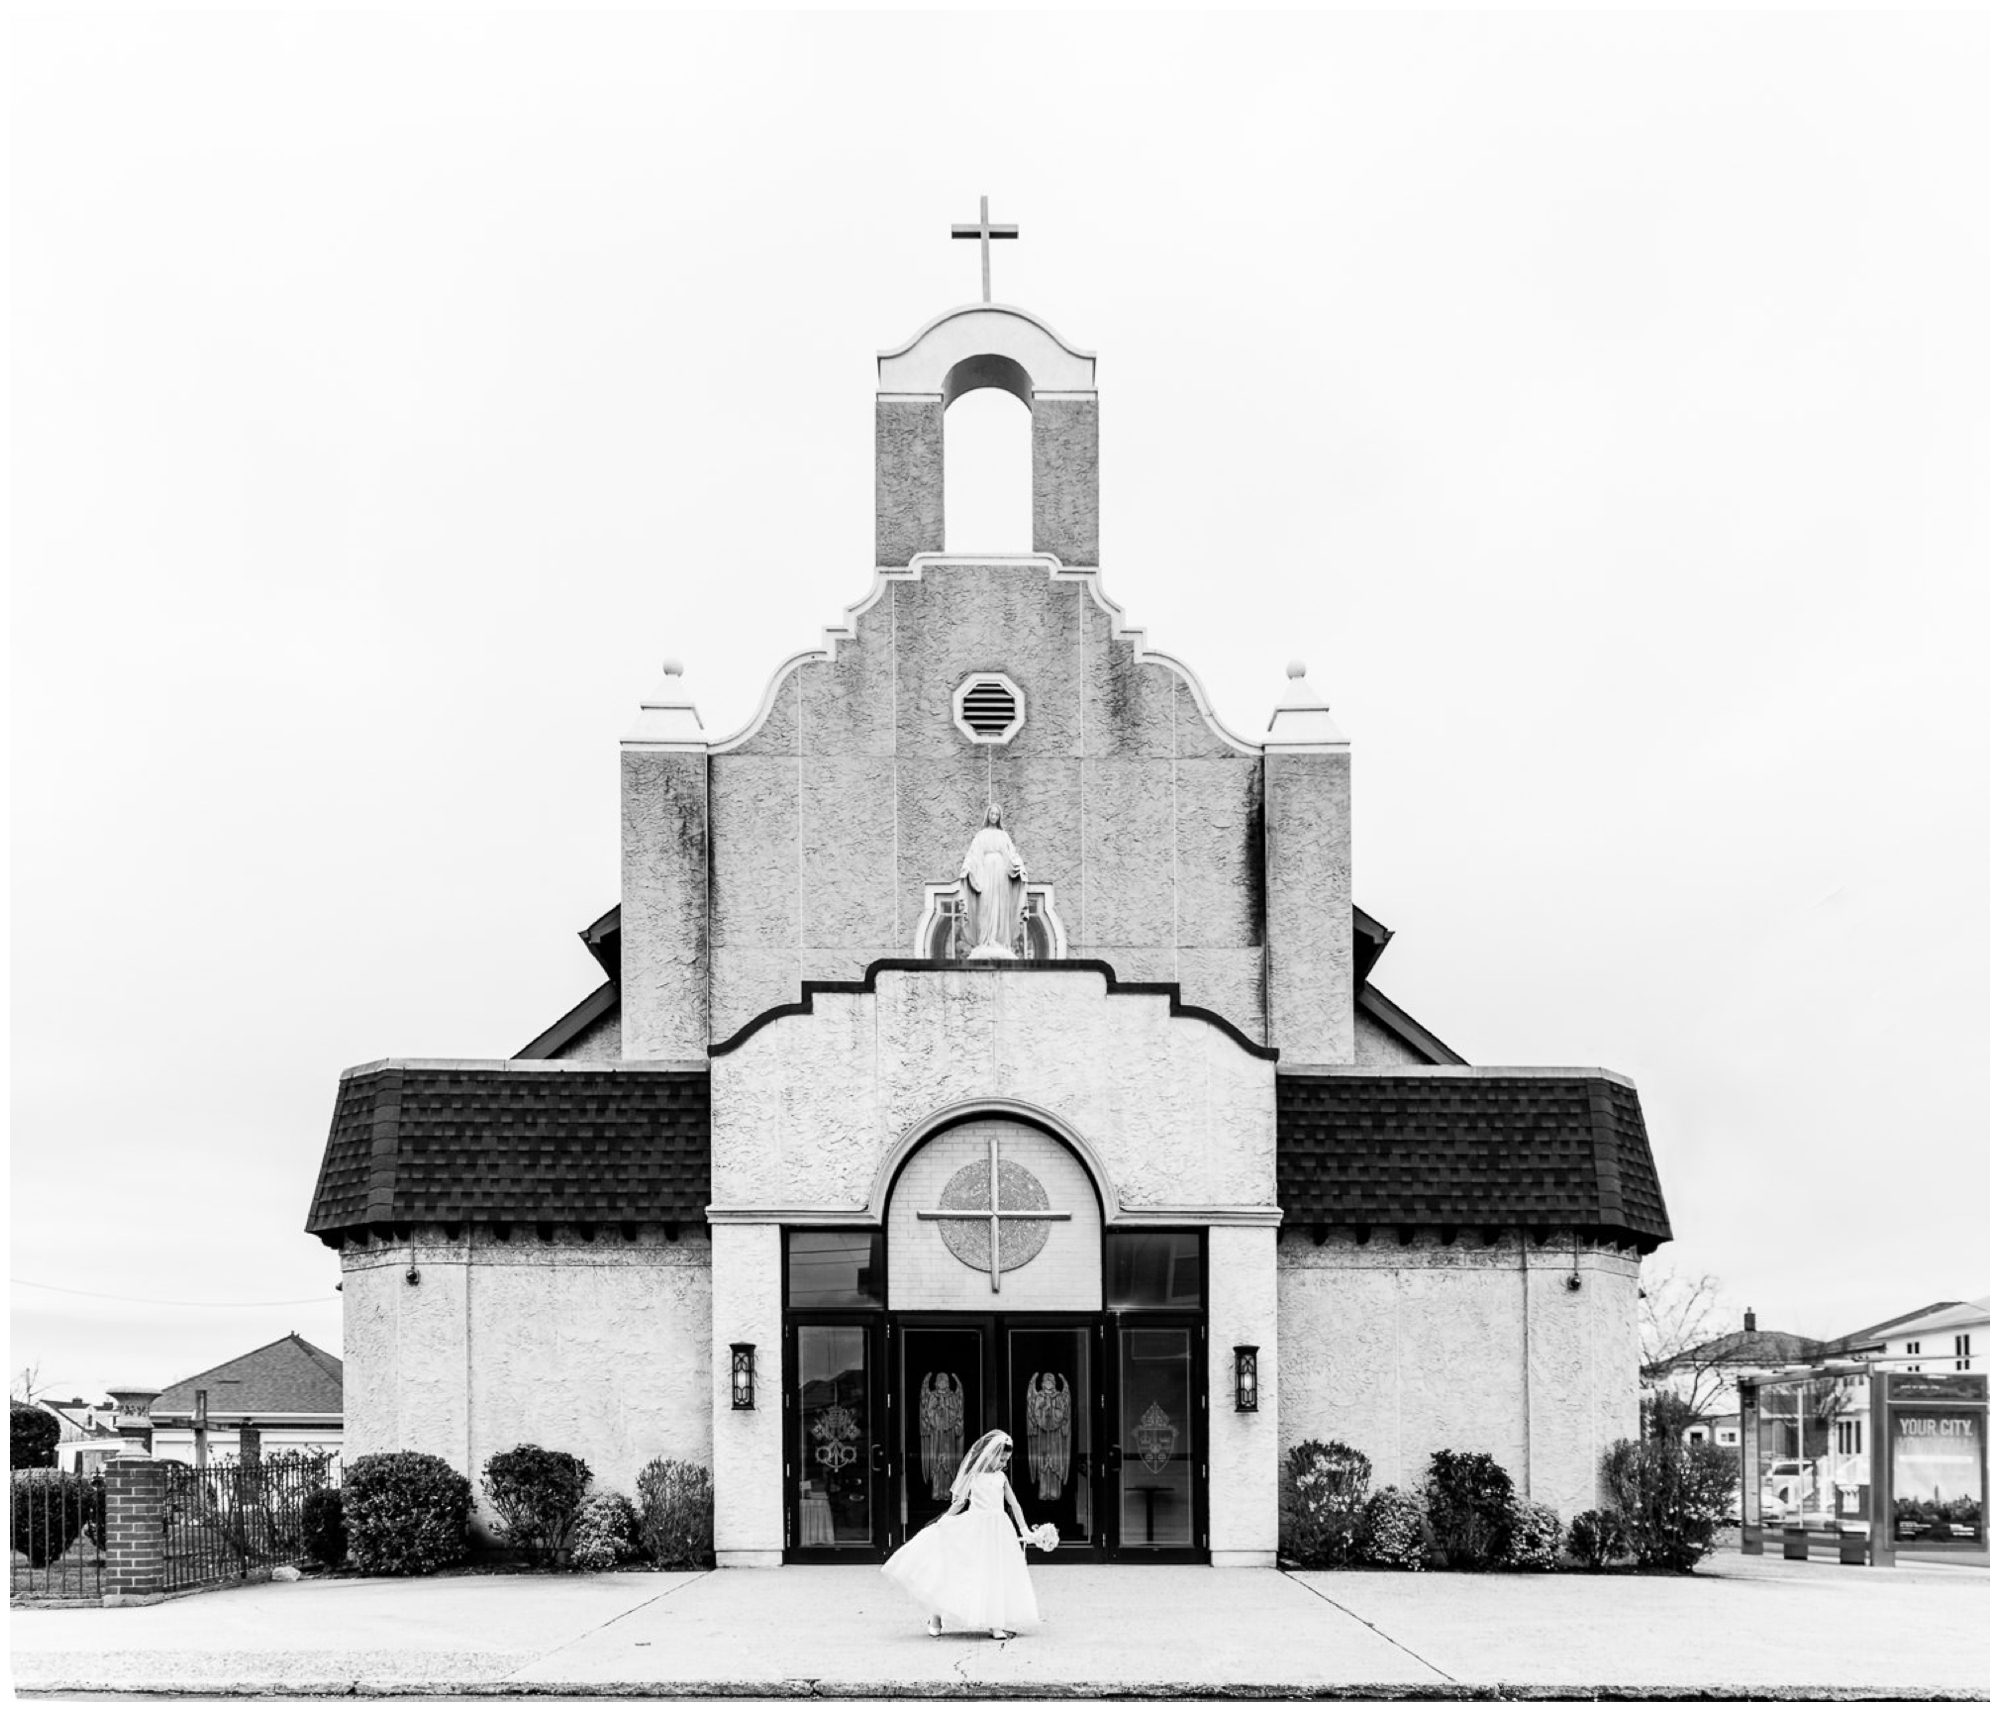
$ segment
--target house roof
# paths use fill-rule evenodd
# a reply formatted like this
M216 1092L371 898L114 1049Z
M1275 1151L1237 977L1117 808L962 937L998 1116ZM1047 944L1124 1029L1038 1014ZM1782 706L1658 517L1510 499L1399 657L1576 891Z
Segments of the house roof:
M1990 1319L1990 1297L1970 1301L1955 1300L1936 1302L1842 1336L1828 1346L1829 1353L1842 1353L1879 1346L1895 1336L1983 1323Z
M571 1063L430 1064L418 1062L364 1066L344 1076L306 1228L336 1246L347 1232L428 1222L701 1222L709 1199L709 1078L705 1072Z
M1782 1331L1762 1330L1737 1330L1708 1340L1655 1365L1647 1371L1660 1372L1699 1365L1713 1368L1724 1366L1768 1367L1783 1366L1829 1353L1831 1346L1821 1340Z
M151 1405L153 1420L194 1414L197 1389L207 1389L210 1417L256 1416L280 1414L341 1415L343 1411L343 1368L340 1360L292 1332L284 1337L169 1386Z
M1277 1194L1288 1224L1356 1227L1446 1225L1468 1228L1568 1228L1600 1233L1650 1249L1672 1236L1635 1090L1603 1072L1518 1072L1470 1069L1451 1073L1281 1073L1278 1082Z

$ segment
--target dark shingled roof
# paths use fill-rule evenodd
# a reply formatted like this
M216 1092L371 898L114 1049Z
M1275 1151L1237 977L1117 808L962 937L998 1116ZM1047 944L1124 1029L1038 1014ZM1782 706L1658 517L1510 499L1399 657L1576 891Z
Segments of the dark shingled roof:
M210 1418L280 1414L343 1415L343 1370L341 1361L294 1333L168 1387L150 1406L154 1421L194 1414L197 1388L208 1390Z
M1593 1073L1520 1075L1501 1070L1448 1074L1288 1075L1278 1076L1278 1197L1287 1224L1356 1226L1565 1227L1603 1233L1649 1250L1672 1236L1635 1091L1621 1082Z
M709 1199L709 1077L703 1072L564 1065L435 1065L391 1063L351 1071L344 1077L306 1229L335 1245L344 1231L375 1225L461 1222L701 1222Z

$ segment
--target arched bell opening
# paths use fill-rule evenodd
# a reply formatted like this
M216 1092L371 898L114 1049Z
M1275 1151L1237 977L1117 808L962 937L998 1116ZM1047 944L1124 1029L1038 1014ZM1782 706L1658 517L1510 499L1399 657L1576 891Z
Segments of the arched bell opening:
M1010 555L1032 552L1034 531L1032 382L1020 363L995 353L965 357L946 373L944 388L944 546L947 553Z

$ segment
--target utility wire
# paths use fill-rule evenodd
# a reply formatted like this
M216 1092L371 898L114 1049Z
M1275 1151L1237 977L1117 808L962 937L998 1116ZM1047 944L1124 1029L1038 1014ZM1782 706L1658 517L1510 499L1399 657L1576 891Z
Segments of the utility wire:
M325 1296L258 1302L203 1302L111 1294L51 1285L37 1281L10 1277L10 1284L94 1299L177 1307L230 1309L323 1304Z

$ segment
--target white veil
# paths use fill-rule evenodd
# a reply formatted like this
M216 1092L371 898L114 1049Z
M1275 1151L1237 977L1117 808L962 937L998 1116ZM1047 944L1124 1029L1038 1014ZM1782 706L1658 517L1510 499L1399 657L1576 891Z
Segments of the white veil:
M952 1482L950 1507L946 1514L955 1513L969 1502L969 1488L974 1477L999 1469L1002 1455L1012 1449L1012 1438L1005 1430L993 1429L981 1435L966 1453Z

